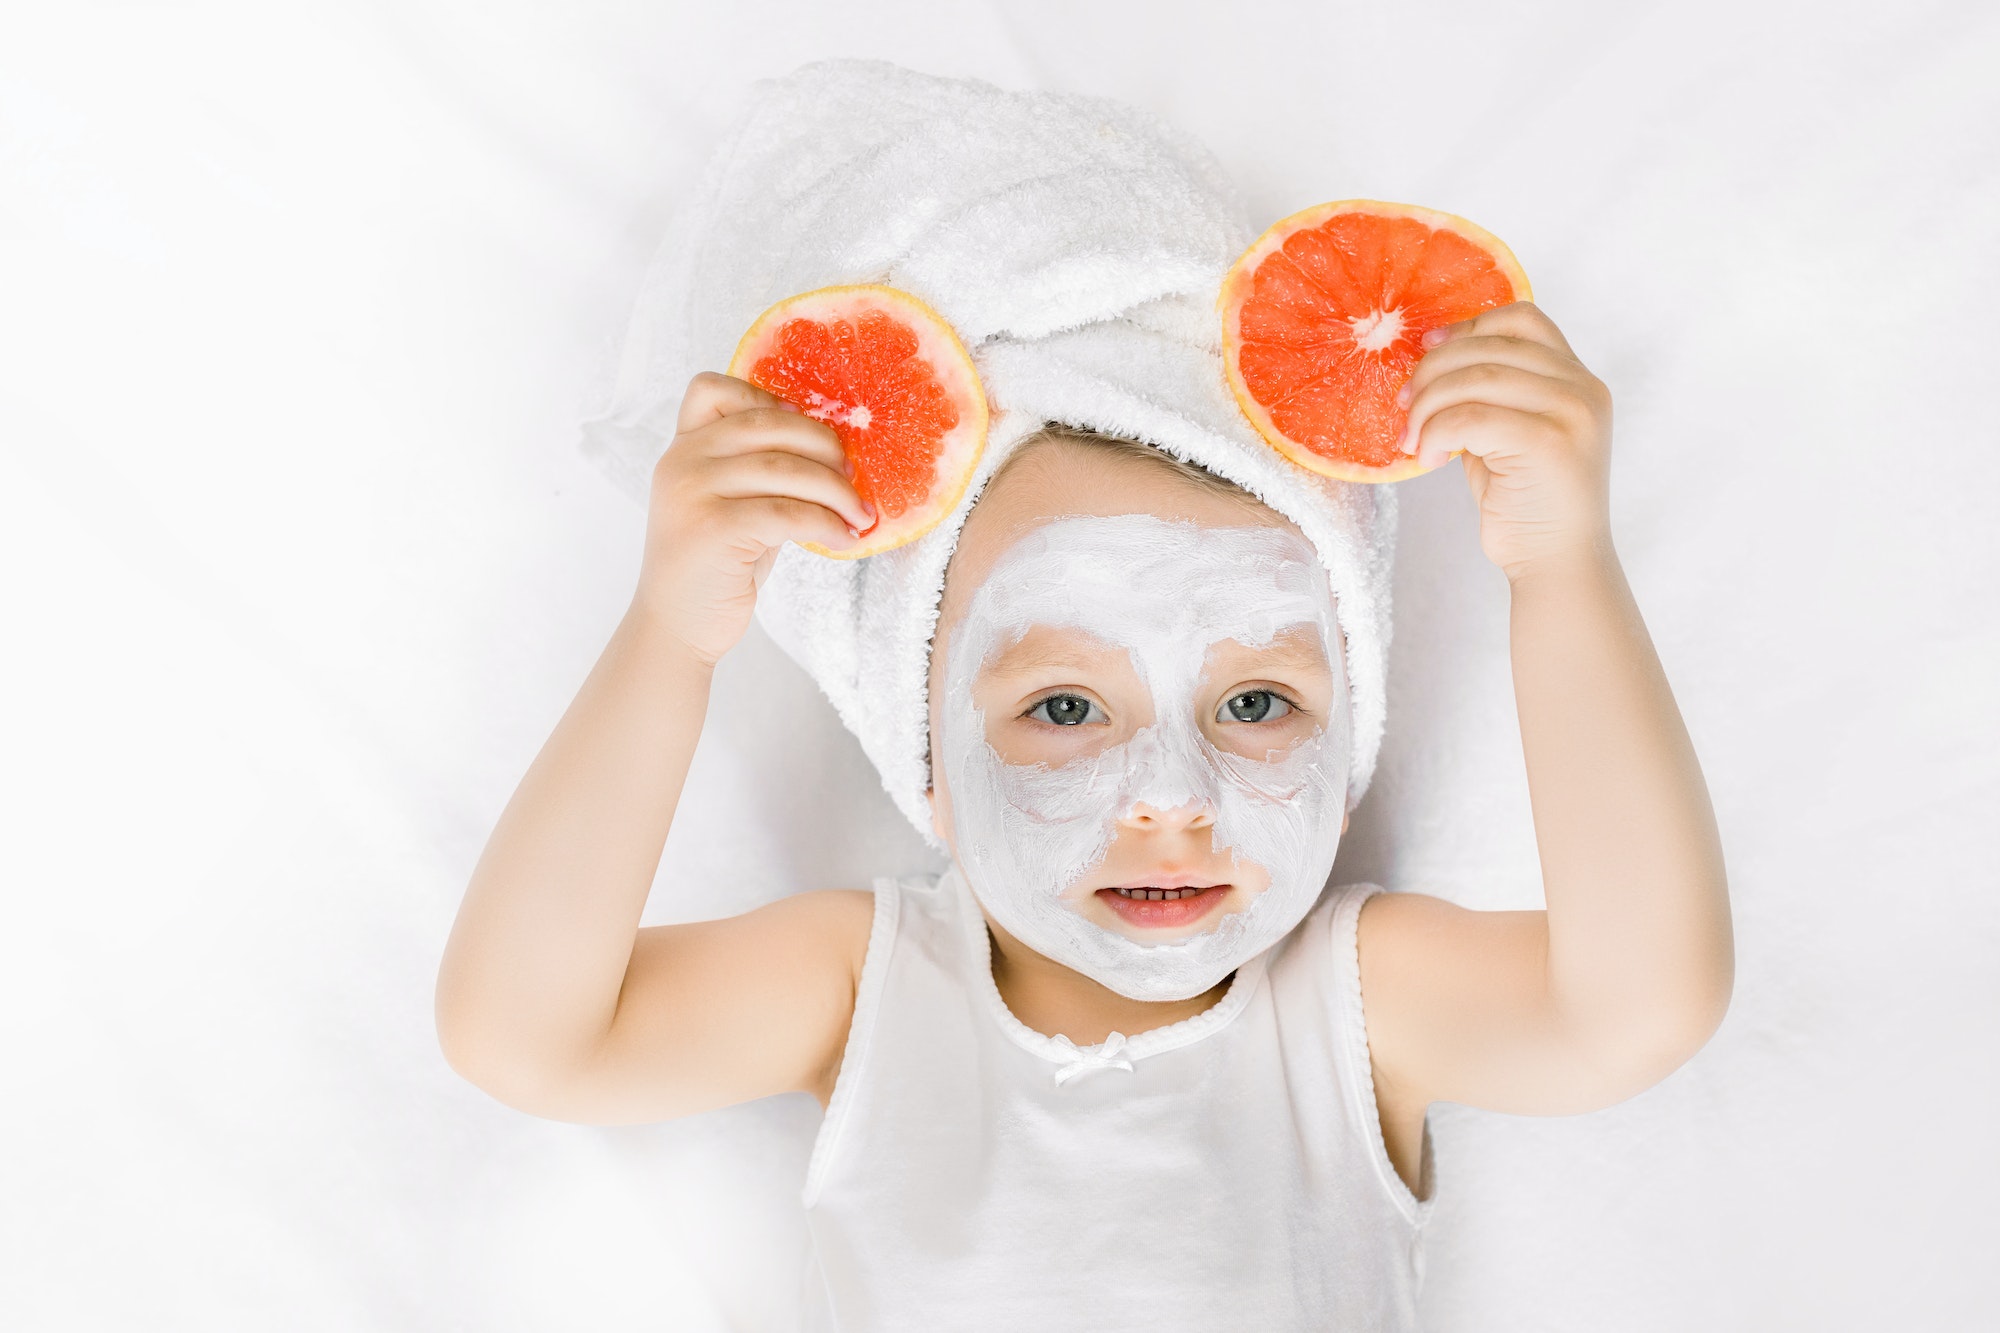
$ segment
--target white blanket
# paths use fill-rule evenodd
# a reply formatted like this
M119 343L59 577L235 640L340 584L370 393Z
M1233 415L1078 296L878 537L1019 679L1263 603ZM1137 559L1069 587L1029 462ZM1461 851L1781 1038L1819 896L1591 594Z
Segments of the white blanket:
M2000 925L1994 386L2000 24L1973 0L1854 13L1800 3L1233 6L1158 3L349 5L44 6L0 40L0 566L7 570L0 982L0 1324L12 1328L783 1329L804 1243L795 1198L817 1107L788 1097L662 1126L609 1130L536 1121L493 1103L442 1065L430 1018L437 956L485 834L616 623L636 572L642 516L576 453L662 219L747 82L831 54L1133 100L1201 138L1242 182L1256 220L1352 194L1423 203L1468 216L1508 240L1548 310L1618 399L1614 518L1622 553L1705 764L1729 854L1740 947L1736 1004L1710 1048L1658 1088L1600 1115L1538 1120L1438 1108L1439 1206L1425 1301L1437 1330L1944 1329L2000 1323L1990 1282ZM1470 502L1456 466L1404 485L1387 740L1342 869L1484 907L1535 904L1538 871L1507 675L1505 584L1479 557ZM728 662L646 921L697 918L931 863L805 676L756 635Z

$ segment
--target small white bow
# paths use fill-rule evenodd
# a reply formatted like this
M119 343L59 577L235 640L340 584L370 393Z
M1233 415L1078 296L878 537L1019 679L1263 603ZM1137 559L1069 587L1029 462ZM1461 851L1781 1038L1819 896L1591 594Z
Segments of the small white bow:
M1116 1068L1132 1072L1133 1062L1120 1056L1127 1040L1124 1034L1113 1031L1099 1045L1088 1048L1079 1048L1065 1036L1058 1034L1052 1039L1063 1047L1065 1062L1054 1071L1055 1083L1059 1086L1082 1074L1096 1070Z

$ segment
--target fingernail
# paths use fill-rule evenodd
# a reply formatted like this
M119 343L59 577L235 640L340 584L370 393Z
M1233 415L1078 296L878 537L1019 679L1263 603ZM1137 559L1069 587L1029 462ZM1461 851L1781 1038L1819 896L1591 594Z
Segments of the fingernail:
M1398 451L1407 455L1413 452L1415 444L1415 436L1407 424L1398 442Z
M856 472L854 464L851 458L843 454L842 459L842 465L843 471L848 480L853 481L856 475Z
M1445 339L1447 330L1441 327L1428 330L1422 336L1422 344L1426 347L1434 347Z
M861 531L853 526L848 524L847 530L851 539L858 540L861 535Z
M1411 385L1407 383L1397 391L1396 402L1399 407L1408 408L1412 395Z
M863 511L867 517L871 527L877 518L877 510L871 503L864 499L861 503Z
M800 413L802 410L799 406L791 402L780 399L778 402L779 409L794 413Z

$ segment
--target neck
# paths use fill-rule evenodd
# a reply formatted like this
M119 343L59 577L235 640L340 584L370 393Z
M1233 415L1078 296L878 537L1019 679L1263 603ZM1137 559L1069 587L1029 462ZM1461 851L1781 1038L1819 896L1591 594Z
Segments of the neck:
M1129 1036L1185 1020L1210 1008L1222 998L1230 983L1229 977L1201 995L1176 1001L1141 1001L1125 997L1098 982L1027 947L988 917L987 927L992 953L992 974L999 993L1013 1015L1028 1028L1046 1035L1062 1035L1079 1046L1099 1044L1113 1031Z

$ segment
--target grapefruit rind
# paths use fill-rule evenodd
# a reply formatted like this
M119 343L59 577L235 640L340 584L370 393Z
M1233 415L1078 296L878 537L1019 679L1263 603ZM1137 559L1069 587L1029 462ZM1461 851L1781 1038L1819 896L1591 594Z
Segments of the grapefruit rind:
M1231 266L1220 287L1216 305L1222 317L1223 358L1230 388L1246 418L1270 445L1289 460L1316 473L1344 481L1379 484L1404 480L1427 472L1415 455L1380 468L1354 464L1328 457L1291 440L1273 421L1268 411L1253 396L1240 371L1240 315L1259 265L1296 233L1319 226L1340 213L1354 212L1412 219L1433 228L1454 231L1488 254L1510 283L1517 301L1533 300L1527 275L1507 245L1487 230L1458 215L1414 205L1367 199L1353 199L1321 203L1275 221ZM1457 457L1464 451L1452 451L1443 462Z
M857 559L894 549L920 538L952 512L969 485L986 442L991 414L976 367L953 327L928 304L901 289L875 284L848 284L815 289L781 300L759 315L739 341L729 363L727 374L757 384L750 372L778 329L793 319L853 321L868 311L885 312L917 336L917 351L959 412L959 421L940 441L933 473L933 490L925 502L894 520L882 519L856 546L835 550L810 541L798 543L806 549L833 559Z

